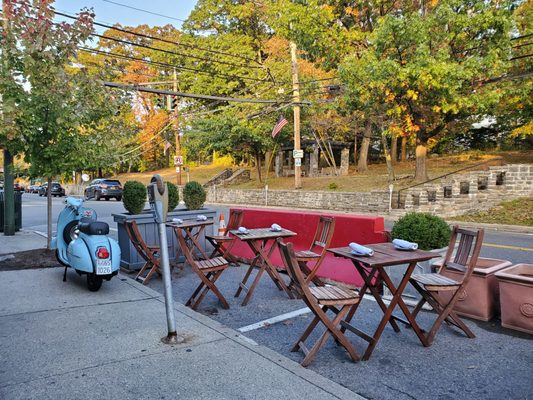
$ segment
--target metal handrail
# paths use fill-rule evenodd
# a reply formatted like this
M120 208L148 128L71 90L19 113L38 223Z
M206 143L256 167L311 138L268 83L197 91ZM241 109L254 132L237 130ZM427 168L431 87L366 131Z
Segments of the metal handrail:
M418 186L424 185L430 182L441 179L465 170L474 168L491 162L498 161L502 162L503 158L499 157L479 163L453 171L449 173L445 174L411 186L404 188L398 190L397 195L397 207L399 208L400 205L401 193L406 190L411 189Z

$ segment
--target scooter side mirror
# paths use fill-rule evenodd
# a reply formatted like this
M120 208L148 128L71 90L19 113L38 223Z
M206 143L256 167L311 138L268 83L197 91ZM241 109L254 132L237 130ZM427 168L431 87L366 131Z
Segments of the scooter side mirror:
M154 214L155 220L158 223L165 223L167 219L168 209L168 192L167 185L163 181L160 175L154 175L151 180L151 183L147 187L148 196L150 205Z

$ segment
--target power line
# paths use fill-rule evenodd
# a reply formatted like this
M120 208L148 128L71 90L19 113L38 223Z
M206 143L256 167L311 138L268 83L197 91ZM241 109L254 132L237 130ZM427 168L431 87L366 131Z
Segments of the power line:
M104 2L127 8L138 11L157 16L163 17L169 19L178 21L182 22L186 22L187 21L178 18L150 11L134 7L124 4L108 0L101 0Z
M78 49L85 52L90 52L102 55L106 55L112 57L137 61L152 65L157 65L157 66L171 70L175 69L185 70L199 73L200 74L212 76L219 76L233 79L238 78L236 79L248 80L252 81L263 82L268 81L265 79L253 78L249 77L245 77L237 75L232 75L220 73L213 73L192 68L188 67L170 64L157 61L149 60L142 58L126 55L105 51L80 46Z
M208 58L191 55L158 48L143 44L129 41L122 39L114 38L109 36L103 35L97 33L93 33L90 35L99 37L105 39L121 43L138 47L144 48L178 56L182 56L212 63L217 63L241 68L264 69L259 66L253 66L238 64L217 60L213 60Z
M520 56L516 56L509 59L510 61L513 60L521 59L526 58L533 56L533 53L529 54L528 54Z
M148 88L111 82L103 82L104 85L110 87L128 90L144 92L190 98L209 100L217 100L233 102L246 103L271 104L279 104L288 103L288 101L272 100L251 99L216 96L196 94L172 91L155 89ZM311 104L305 101L300 104Z
M205 51L211 53L219 55L223 55L236 58L239 58L249 62L253 62L261 65L258 61L241 55L237 55L216 50L206 48L195 45L181 43L170 40L136 32L126 29L93 21L93 25L99 26L135 36L158 41L197 50ZM76 17L65 13L60 12L52 8L56 14L68 18L73 19L77 19Z

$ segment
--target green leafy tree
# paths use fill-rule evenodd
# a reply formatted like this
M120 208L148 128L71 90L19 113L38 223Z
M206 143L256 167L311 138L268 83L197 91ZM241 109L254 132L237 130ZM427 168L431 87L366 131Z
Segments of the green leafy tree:
M341 76L348 88L347 95L352 101L353 108L368 113L372 110L378 110L378 117L385 118L390 130L400 130L414 136L416 140L416 162L415 180L427 180L426 155L429 140L446 134L454 121L471 116L484 115L500 100L501 94L492 86L479 86L478 82L503 74L508 69L509 40L511 7L511 3L480 0L443 0L418 7L407 7L377 20L366 48L346 59L341 68Z
M9 110L13 123L1 133L2 140L13 138L18 145L17 150L24 153L26 161L30 163L32 175L46 176L50 186L52 178L65 172L82 168L87 149L94 147L91 137L82 133L97 127L99 121L113 113L113 100L94 79L83 70L72 73L72 66L75 62L77 46L86 41L92 29L92 14L86 10L81 11L74 23L53 23L54 13L51 0L27 2L3 1L4 18L8 21L2 32L2 52L8 56L7 68L3 70L1 83L4 96L15 101L16 111ZM51 193L48 197L48 248L51 240Z

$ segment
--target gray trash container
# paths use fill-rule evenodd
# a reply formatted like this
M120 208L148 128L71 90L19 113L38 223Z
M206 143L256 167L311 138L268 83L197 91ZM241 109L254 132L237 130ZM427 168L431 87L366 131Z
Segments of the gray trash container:
M22 192L14 192L15 212L15 230L18 231L21 229L22 223ZM4 193L3 189L0 193L0 232L3 232L4 228Z

